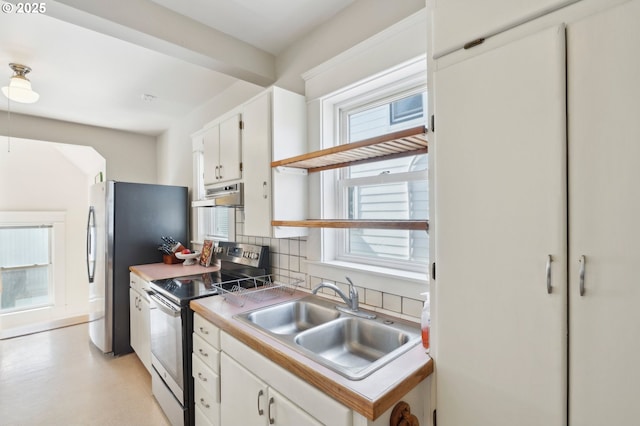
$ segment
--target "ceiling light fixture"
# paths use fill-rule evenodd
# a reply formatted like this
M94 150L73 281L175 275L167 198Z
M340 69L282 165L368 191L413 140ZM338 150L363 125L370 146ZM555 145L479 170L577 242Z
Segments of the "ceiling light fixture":
M9 86L2 87L2 91L5 96L12 101L23 103L35 103L39 98L39 94L33 91L31 87L31 82L25 76L31 71L30 67L23 65L14 63L10 63L9 66L15 73L10 79Z

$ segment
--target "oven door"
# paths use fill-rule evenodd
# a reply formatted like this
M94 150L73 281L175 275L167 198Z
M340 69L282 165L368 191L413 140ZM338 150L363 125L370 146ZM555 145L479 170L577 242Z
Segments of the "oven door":
M152 294L150 297L152 304L156 309L151 309L150 321L152 364L155 369L179 402L184 407L183 349L183 325L180 307L157 294Z

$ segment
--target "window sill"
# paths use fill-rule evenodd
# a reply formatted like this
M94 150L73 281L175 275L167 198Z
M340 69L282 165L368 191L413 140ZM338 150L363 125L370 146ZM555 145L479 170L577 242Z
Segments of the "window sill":
M424 292L428 291L428 278L426 268L424 273L419 273L340 261L307 261L307 273L312 276L334 281L345 282L345 275L351 279L356 286L415 299L421 299L420 294Z

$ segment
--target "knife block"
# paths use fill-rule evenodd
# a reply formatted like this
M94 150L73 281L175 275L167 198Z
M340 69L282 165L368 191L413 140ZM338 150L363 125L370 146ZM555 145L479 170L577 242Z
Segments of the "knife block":
M170 255L166 254L163 254L163 263L166 264L176 264L181 263L184 261L179 259L175 256L175 254Z

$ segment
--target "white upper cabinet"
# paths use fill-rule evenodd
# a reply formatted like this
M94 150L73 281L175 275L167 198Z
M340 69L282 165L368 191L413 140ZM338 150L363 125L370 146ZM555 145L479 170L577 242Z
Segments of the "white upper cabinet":
M238 112L233 112L217 120L194 137L203 139L204 159L204 183L207 185L238 180L242 178L241 163L241 114Z
M276 87L272 87L243 105L243 126L244 202L244 235L273 238L305 236L307 232L306 228L283 227L273 227L270 222L275 219L282 220L307 220L307 170L291 169L284 167L272 168L270 162L307 153L306 116L306 102L304 96Z
M495 34L569 4L574 3L579 0L484 0L480 1L458 0L431 0L433 4L433 36L434 56L437 57L463 47L466 43Z

